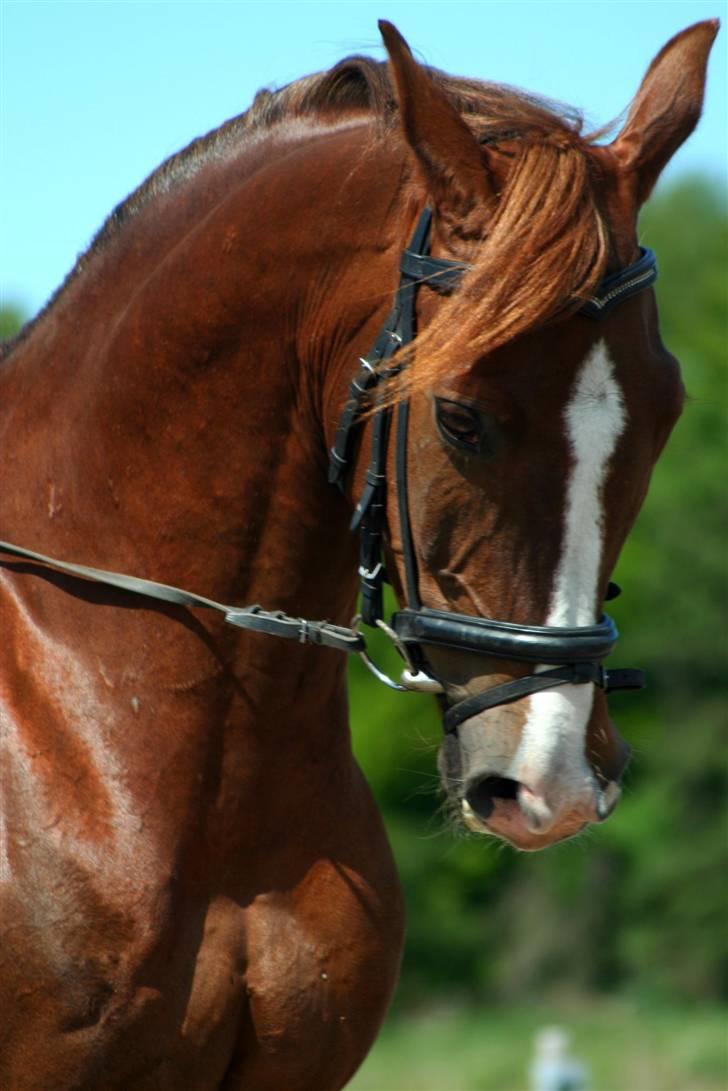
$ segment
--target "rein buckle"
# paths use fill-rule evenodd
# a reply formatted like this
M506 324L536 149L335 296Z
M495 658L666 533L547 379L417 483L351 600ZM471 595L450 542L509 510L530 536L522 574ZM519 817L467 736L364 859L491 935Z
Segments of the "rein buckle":
M407 665L401 676L401 681L397 682L391 678L374 663L366 649L359 650L358 654L367 668L381 683L398 692L421 692L433 694L444 693L443 686L438 681L421 670L412 662L405 645L401 642L394 631L383 619L378 618L376 624L389 638ZM360 633L360 627L363 621L361 614L357 614L352 620L351 627L354 632Z

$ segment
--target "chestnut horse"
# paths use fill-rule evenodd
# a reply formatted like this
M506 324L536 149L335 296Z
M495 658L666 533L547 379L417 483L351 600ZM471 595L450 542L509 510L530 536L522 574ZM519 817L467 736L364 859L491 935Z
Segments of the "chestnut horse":
M419 67L394 27L381 23L390 67L360 57L256 99L250 110L165 163L110 218L50 305L5 352L0 377L4 484L0 494L2 546L2 899L0 1085L7 1091L204 1091L329 1091L348 1082L377 1033L397 978L403 931L402 895L380 816L349 748L344 651L364 647L351 622L361 567L366 618L380 624L383 563L404 607L386 627L407 659L404 686L439 691L448 732L440 760L447 792L468 826L530 850L547 846L606 816L616 802L627 751L608 718L604 689L637 683L635 672L606 672L601 664L617 634L601 608L609 578L683 398L677 364L660 342L653 292L655 258L636 243L637 210L700 115L706 60L718 24L706 21L678 34L652 62L619 135L609 144L581 134L578 118L508 89ZM223 607L229 627L210 602L260 603L263 609ZM349 526L355 501L362 555Z

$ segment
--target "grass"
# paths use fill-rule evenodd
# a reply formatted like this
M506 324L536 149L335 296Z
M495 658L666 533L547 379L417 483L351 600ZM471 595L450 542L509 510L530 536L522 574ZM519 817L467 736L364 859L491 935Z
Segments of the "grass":
M717 1008L655 1009L621 1001L589 1001L582 1004L559 1007L504 1010L442 1008L390 1020L361 1070L348 1086L348 1091L529 1091L528 1071L534 1035L540 1028L556 1024L569 1030L573 1054L587 1065L592 1076L588 1091L728 1091L728 1015Z

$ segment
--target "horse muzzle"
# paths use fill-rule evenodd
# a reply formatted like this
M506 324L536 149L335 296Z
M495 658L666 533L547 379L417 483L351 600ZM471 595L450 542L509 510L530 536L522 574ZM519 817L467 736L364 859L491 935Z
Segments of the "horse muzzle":
M512 779L486 774L474 778L466 782L460 808L463 823L471 832L494 835L525 851L535 851L575 835L589 824L603 822L617 805L621 794L620 786L614 780L601 788L594 777L577 792L555 796Z
M461 722L456 730L445 735L439 757L441 777L450 802L450 812L472 832L495 835L524 850L537 850L574 835L589 824L603 822L615 808L620 796L620 781L629 759L629 748L608 719L605 702L594 702L594 691L585 686L566 686L529 700L493 708Z

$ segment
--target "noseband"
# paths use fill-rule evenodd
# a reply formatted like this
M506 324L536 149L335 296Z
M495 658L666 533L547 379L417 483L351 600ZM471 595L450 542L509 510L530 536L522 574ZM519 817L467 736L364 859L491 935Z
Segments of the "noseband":
M619 633L607 614L594 626L569 628L523 625L433 609L422 606L408 506L407 481L408 402L402 401L397 409L396 480L408 606L394 614L388 626L383 618L383 585L386 578L382 555L385 526L387 449L392 420L392 407L382 406L373 415L371 455L363 489L351 525L360 532L361 621L386 631L408 664L401 684L391 680L370 661L363 635L355 628L294 617L255 605L242 607L225 604L168 584L65 561L6 541L0 541L0 552L16 559L49 568L77 580L88 580L126 592L175 605L217 611L230 626L360 655L379 680L395 689L443 693L443 685L433 676L422 647L441 646L492 657L548 667L464 699L444 711L445 731L454 732L460 723L482 711L549 688L570 684L594 684L605 690L643 688L643 672L635 670L605 670L600 663L614 648ZM330 459L329 479L343 490L354 456L364 415L381 384L402 370L393 358L400 347L414 341L416 292L421 285L446 294L456 286L468 266L429 255L430 209L423 210L411 242L401 257L399 284L392 309L368 357L362 358L338 427ZM599 319L618 303L653 283L657 275L654 252L643 248L638 262L601 282L595 296L584 302L579 313ZM620 591L610 583L609 599Z
M407 442L409 403L404 399L397 407L395 466L397 499L403 555L406 607L394 614L388 626L383 620L383 587L386 577L382 552L386 518L386 470L388 439L392 428L392 407L384 405L373 413L370 463L366 471L364 488L352 520L352 529L360 529L361 620L385 630L408 662L402 684L393 682L379 671L364 652L364 659L377 677L394 688L442 692L443 687L433 676L422 647L437 646L480 654L492 658L546 666L529 675L490 688L453 705L444 712L445 731L452 732L465 720L483 711L564 684L595 684L606 691L643 688L645 675L639 670L606 670L600 662L612 652L619 634L612 619L605 613L595 625L572 627L525 625L424 607L420 597L417 564L409 512L407 478ZM383 384L401 371L395 359L397 351L416 337L416 292L421 285L446 294L457 285L468 266L429 255L431 212L426 207L418 221L410 244L401 257L399 284L392 309L369 355L361 359L330 453L329 479L343 490L356 448L358 425ZM595 295L584 303L578 313L597 320L623 300L652 284L658 276L654 252L643 248L635 264L601 282ZM611 583L608 599L620 592Z

